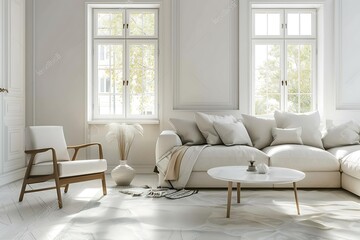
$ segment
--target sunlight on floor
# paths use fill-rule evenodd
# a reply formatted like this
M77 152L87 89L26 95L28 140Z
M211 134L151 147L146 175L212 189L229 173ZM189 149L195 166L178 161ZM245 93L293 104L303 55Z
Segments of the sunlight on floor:
M76 199L91 198L93 198L98 192L99 194L99 188L85 188L85 189L80 192L80 193L76 195Z

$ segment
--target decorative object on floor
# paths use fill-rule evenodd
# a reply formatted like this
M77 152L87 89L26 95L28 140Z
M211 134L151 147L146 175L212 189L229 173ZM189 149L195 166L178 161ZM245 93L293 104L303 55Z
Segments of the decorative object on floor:
M125 160L120 160L120 164L114 168L111 172L111 176L118 186L126 186L130 185L131 181L134 179L135 175L135 171L131 166L127 165L127 161Z
M257 165L257 170L259 174L264 174L268 173L269 169L270 168L266 165L268 164L262 163Z
M111 123L107 125L108 127L108 132L105 138L109 141L113 141L116 140L118 144L118 148L120 157L120 164L111 171L111 175L116 184L120 186L129 185L133 179L135 175L135 170L127 164L128 155L136 134L143 136L143 127L139 124L129 124L121 123L123 124L117 123Z
M256 166L254 166L255 161L253 160L249 161L250 165L249 164L247 171L251 172L255 172L256 170Z

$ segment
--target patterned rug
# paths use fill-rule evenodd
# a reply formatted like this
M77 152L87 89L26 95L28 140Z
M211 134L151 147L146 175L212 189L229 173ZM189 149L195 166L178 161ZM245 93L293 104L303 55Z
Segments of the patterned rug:
M197 194L177 200L171 200L163 198L148 198L144 196L133 197L120 192L118 188L112 188L106 197L94 199L88 203L84 209L71 218L69 222L55 239L75 239L79 240L88 239L139 239L150 240L154 239L185 240L204 239L208 240L247 239L337 239L359 239L360 231L360 201L358 197L341 190L322 191L308 190L299 190L298 193L300 205L301 215L297 215L293 191L289 190L243 190L241 194L241 203L237 205L235 190L232 197L231 215L229 219L225 218L226 212L226 190L200 190Z

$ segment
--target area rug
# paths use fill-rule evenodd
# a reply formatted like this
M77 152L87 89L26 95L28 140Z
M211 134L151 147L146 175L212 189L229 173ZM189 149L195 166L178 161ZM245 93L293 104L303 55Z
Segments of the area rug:
M72 218L56 239L106 239L181 240L187 240L204 239L208 240L247 239L337 239L359 239L360 233L360 209L359 198L343 190L322 191L302 190L298 191L301 215L297 215L293 191L289 190L242 190L241 203L237 205L235 190L233 194L230 218L225 218L226 212L226 190L201 190L196 194L189 197L176 200L171 200L163 198L147 198L143 196L135 197L121 193L118 188L112 188L109 192L108 196L90 201L85 208Z

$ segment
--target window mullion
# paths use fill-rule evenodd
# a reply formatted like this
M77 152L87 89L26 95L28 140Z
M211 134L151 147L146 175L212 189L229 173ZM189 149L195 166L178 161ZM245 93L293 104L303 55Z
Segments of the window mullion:
M283 82L282 85L282 100L281 109L282 111L286 111L287 109L287 102L288 94L287 90L288 90L286 82L287 80L287 45L285 39L283 39L282 42L281 47L281 51L282 51L280 55L281 59L281 77Z

